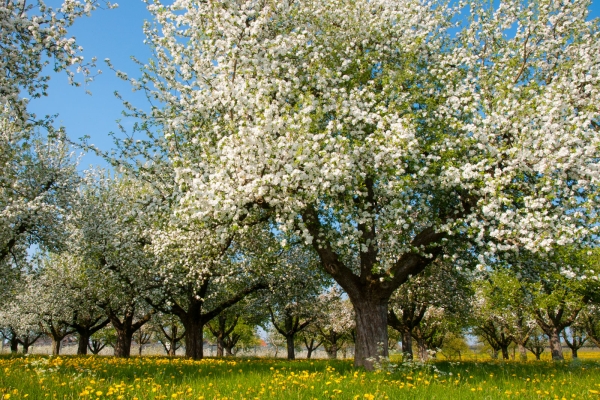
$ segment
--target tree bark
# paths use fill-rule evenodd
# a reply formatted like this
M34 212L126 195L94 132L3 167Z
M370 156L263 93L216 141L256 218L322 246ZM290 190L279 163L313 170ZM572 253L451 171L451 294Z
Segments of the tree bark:
M520 356L520 360L522 361L526 361L527 359L527 351L526 347L522 344L518 343L518 348Z
M16 336L14 335L13 335L10 340L10 349L11 353L17 353L18 351L18 340Z
M355 366L360 366L364 367L368 370L372 370L374 366L374 362L378 361L383 357L387 358L389 354L387 345L388 341L387 322L387 299L372 299L365 297L354 299L351 299L354 306L356 318L356 335Z
M87 353L89 344L90 336L87 332L79 332L79 336L77 354L80 355L86 355Z
M60 351L62 338L52 338L52 346L51 344L52 351L52 355L59 355Z
M129 329L116 329L117 333L116 341L114 351L114 356L117 357L127 358L130 357L132 337L134 332Z
M286 337L287 351L287 359L290 360L295 360L295 351L294 338L295 334L291 334Z
M203 359L203 334L204 322L199 318L190 317L181 320L185 328L185 335L186 339L185 348L185 356L197 360Z
M219 334L216 339L217 345L217 357L223 357L224 355L224 351L225 345L224 347L224 342L223 338L221 334Z
M402 347L403 361L408 361L413 360L412 337L412 333L410 327L404 327L403 331L402 332Z
M429 357L429 353L428 353L426 344L424 340L417 339L417 343L418 355L420 361L424 362L428 361Z
M143 316L136 322L134 322L135 312L135 307L131 306L129 309L125 310L122 321L112 310L108 310L108 316L117 333L116 343L114 349L114 356L119 357L128 358L131 354L131 348L132 338L135 332L139 330L142 326L148 322L153 315L153 311L150 312Z
M509 358L508 346L506 346L502 345L500 349L501 349L502 356L504 360L508 360Z
M553 328L549 334L548 333L549 339L549 345L551 352L552 360L559 361L564 359L561 342L560 337L560 332L557 328Z
M327 347L326 351L327 349L328 358L331 359L337 359L338 355L338 344L336 343L332 343Z

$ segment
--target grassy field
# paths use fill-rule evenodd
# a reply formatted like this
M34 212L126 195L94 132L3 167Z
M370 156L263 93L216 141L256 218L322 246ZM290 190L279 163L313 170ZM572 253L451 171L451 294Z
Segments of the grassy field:
M558 363L545 361L513 362L455 362L441 361L422 367L396 367L392 372L384 371L370 373L353 369L351 361L301 360L290 362L277 359L209 359L194 361L180 358L149 357L122 359L109 357L43 356L1 356L0 361L0 399L222 399L435 399L600 399L600 362L593 360Z

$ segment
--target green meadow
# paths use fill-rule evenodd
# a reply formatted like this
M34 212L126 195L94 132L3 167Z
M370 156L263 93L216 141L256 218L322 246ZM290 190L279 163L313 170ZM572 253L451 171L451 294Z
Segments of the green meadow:
M307 360L287 361L279 359L206 359L197 361L181 358L151 357L134 357L127 359L87 356L0 356L0 399L221 399L483 399L600 399L600 362L592 359L565 362L537 361L520 362L510 361L459 362L439 361L424 365L385 365L380 371L370 372L353 368L351 360Z

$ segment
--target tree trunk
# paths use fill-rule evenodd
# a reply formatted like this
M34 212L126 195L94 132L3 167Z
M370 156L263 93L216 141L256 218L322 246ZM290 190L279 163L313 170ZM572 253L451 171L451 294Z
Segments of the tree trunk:
M502 345L500 349L501 349L502 356L503 360L508 360L509 358L508 346Z
M86 355L88 351L88 348L90 337L91 336L84 331L80 331L79 334L79 339L78 344L77 355Z
M58 339L54 338L52 338L52 355L59 355L60 351L61 343L62 338Z
M290 360L295 360L295 354L294 337L294 333L293 333L286 336L287 350L287 359Z
M388 341L387 322L387 298L385 301L366 298L351 299L356 313L356 332L355 367L363 367L368 370L372 370L375 362L379 361L382 357L387 358L389 354L387 346Z
M421 340L417 339L418 356L420 361L424 362L428 361L429 357L429 353L428 353L426 344L424 340Z
M197 360L203 359L203 330L204 326L203 322L199 320L192 317L182 320L185 328L186 345L185 352L187 357Z
M13 334L13 336L10 340L10 349L11 353L17 353L18 351L18 339Z
M412 333L410 327L404 326L402 333L402 347L403 361L408 361L413 360L412 339Z
M174 357L176 354L176 342L172 341L171 340L170 346L167 353L169 355L167 356Z
M307 350L307 359L311 359L313 351L315 350L317 346L313 346L315 345L315 340L316 339L312 338L309 340L305 338L304 339L304 343Z
M571 348L572 354L572 359L577 359L578 357L578 349L576 347L572 347L574 348Z
M560 332L557 328L553 328L549 334L548 333L549 339L549 345L551 352L552 360L559 361L564 360L561 342L560 337Z
M331 345L326 348L328 356L329 359L337 359L338 347L337 343L331 343Z
M223 357L224 355L224 351L225 347L223 338L221 334L219 334L216 339L217 343L217 352L216 356L219 357Z
M522 344L518 344L518 348L520 356L520 360L523 361L527 361L527 351L526 347Z
M117 333L116 341L114 351L114 356L117 357L128 358L130 355L133 332L126 330L116 329Z
M498 350L494 348L492 348L492 353L491 355L492 359L497 360L498 358Z

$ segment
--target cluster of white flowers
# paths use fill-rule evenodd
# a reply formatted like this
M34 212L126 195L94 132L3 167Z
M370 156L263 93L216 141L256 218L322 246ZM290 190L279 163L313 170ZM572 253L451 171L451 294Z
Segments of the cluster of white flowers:
M147 25L146 34L157 55L157 66L149 66L145 82L154 84L154 95L169 106L153 113L164 124L165 136L179 151L171 156L177 164L177 182L187 189L180 206L197 219L237 220L254 204L273 208L281 230L299 231L307 242L325 240L341 255L368 248L360 223L374 227L381 269L390 269L401 254L412 250L410 244L414 234L427 226L458 233L468 226L473 240L484 247L491 236L503 250L522 246L534 251L565 243L594 230L599 138L596 126L599 90L597 23L586 21L587 2L531 4L514 0L504 1L494 10L469 1L471 15L480 15L452 36L447 16L459 11L420 1L409 1L201 2L188 0L148 7L155 14L155 25ZM311 205L330 218L332 226L316 239L301 217ZM367 180L373 179L373 199L369 198ZM515 35L507 35L508 26L516 26Z
M145 89L156 106L148 115L128 104L128 109L152 127L150 142L167 160L178 188L176 214L186 224L208 225L222 238L260 218L268 218L278 232L301 238L318 252L322 265L347 292L354 305L367 300L384 305L393 291L442 253L454 258L467 246L474 246L488 261L509 250L540 251L597 234L598 150L600 146L597 106L600 93L600 32L597 21L589 21L586 1L532 3L519 0L504 0L492 8L474 0L455 5L420 0L218 1L177 0L168 5L148 4L155 20L145 26L147 41L156 56L133 86ZM365 327L357 326L358 341L371 337L368 357L375 356L377 342L387 342L384 328L363 335Z

